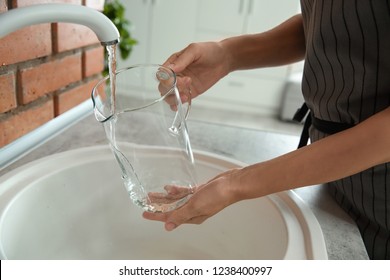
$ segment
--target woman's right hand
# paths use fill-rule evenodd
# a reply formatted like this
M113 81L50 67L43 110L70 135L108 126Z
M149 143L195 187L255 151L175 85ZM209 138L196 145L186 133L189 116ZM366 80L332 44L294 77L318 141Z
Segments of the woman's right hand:
M170 56L163 65L172 69L177 74L178 78L177 85L179 90L189 88L191 89L191 98L194 98L206 91L218 81L229 73L229 55L219 42L202 42L200 43L193 43L184 49ZM181 97L183 102L188 101L188 96L182 95Z

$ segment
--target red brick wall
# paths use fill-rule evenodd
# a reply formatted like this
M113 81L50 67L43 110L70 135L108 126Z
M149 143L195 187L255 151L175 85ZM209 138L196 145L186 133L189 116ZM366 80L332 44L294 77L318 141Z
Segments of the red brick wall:
M89 28L79 25L64 23L48 23L27 27L10 34L0 40L0 147L6 145L89 98L92 87L99 79L104 66L104 51L95 35ZM95 8L98 1L86 0L0 0L0 13L16 8L29 5L43 3L65 3L85 5Z

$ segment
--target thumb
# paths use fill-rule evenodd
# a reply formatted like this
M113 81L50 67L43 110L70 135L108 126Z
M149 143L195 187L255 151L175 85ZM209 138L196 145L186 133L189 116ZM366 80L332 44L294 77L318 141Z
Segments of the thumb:
M165 225L165 229L168 231L170 231L174 230L177 226L175 223L171 222L167 222Z
M186 69L191 63L195 61L195 56L193 52L191 52L189 48L187 48L170 56L164 64L164 66L167 66L173 70L174 72L179 73Z
M191 220L191 216L188 210L186 209L188 208L186 204L181 207L171 212L171 213L167 218L165 224L165 228L167 231L171 231L183 224L187 223Z

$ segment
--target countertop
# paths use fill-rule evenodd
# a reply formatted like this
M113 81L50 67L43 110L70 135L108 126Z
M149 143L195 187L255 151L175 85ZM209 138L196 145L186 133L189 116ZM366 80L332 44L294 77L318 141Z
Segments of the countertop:
M247 164L251 164L262 161L267 160L295 149L299 140L297 136L287 135L225 125L189 120L187 124L193 149L212 153L235 159ZM294 190L310 208L318 220L324 235L329 259L368 259L363 242L357 227L351 218L336 204L323 185L319 185L301 188ZM56 153L78 148L103 144L107 144L102 126L90 115L81 120L57 136L43 144L12 164L0 171L0 176L31 161Z

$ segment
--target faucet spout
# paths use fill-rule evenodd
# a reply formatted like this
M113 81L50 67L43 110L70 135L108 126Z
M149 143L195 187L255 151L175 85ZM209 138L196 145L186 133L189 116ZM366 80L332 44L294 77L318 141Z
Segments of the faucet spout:
M40 4L13 9L0 14L0 38L21 28L35 24L55 22L64 22L80 24L88 27L94 31L102 45L110 45L118 43L120 35L118 30L111 20L102 13L90 8L81 5L63 4L55 4Z

